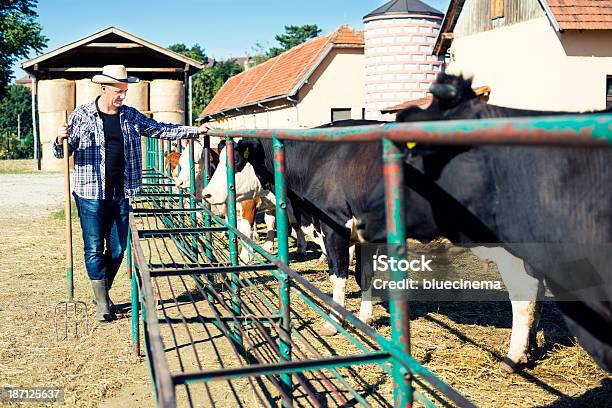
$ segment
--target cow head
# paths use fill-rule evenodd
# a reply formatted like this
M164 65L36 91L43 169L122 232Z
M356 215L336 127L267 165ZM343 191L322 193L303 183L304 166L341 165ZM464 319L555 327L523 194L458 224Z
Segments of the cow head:
M476 95L472 88L472 79L454 75L444 74L440 74L435 82L430 86L430 91L433 96L433 100L428 108L422 109L416 106L411 106L399 111L396 116L396 122L426 121L440 120L445 118L449 111L454 110L466 102L476 99Z
M178 187L182 189L190 189L190 174L189 151L188 145L184 146L179 160L180 170L175 182ZM198 140L194 140L193 147L194 145L194 160L196 180L196 187L203 179L203 144Z
M194 160L196 187L196 196L200 196L203 185L204 157L204 147L202 141L194 140ZM179 188L186 189L190 188L189 148L188 141L184 146L179 160L180 172L176 178L175 176L175 183ZM218 164L219 156L217 151L217 147L211 147L210 152L210 172L214 172ZM215 140L211 139L211 145L217 145ZM221 142L219 142L218 146L221 146Z
M241 140L234 145L234 160L235 178L236 200L241 201L254 198L262 193L263 189L262 185L256 174L253 166L250 161L254 160L258 157L263 157L263 153L260 142L251 138L246 140ZM225 204L228 198L227 175L227 148L225 145L219 154L219 163L208 185L202 192L202 196L205 200L214 205L218 205Z
M436 81L430 87L430 91L434 98L432 105L437 104L440 110L446 110L451 109L466 101L476 98L476 95L472 88L472 78L464 78L460 76L445 74L444 73L439 75Z

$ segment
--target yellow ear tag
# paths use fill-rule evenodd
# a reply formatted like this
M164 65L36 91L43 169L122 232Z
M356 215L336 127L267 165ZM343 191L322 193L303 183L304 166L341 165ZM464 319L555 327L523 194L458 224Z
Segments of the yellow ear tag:
M408 148L409 149L413 149L416 145L416 143L414 142L407 142L406 144Z
M248 146L245 150L243 155L244 159L248 159L250 152Z

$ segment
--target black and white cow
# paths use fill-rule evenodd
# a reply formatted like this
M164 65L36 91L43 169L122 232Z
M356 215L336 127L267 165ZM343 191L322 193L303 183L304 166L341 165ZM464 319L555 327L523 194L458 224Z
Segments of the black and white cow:
M608 371L612 370L612 262L608 252L602 250L612 242L612 148L511 147L482 145L478 146L419 146L407 152L405 162L405 206L407 210L407 232L416 239L431 239L441 234L456 243L501 243L515 258L523 261L532 276L546 281L554 295L569 297L574 300L557 302L570 330L599 365ZM472 90L470 80L443 74L431 88L434 98L432 106L424 111L414 108L398 113L398 120L409 121L548 115L560 113L518 110L489 105L477 99ZM384 193L384 184L378 180L362 213L356 213L358 232L366 240L376 242L385 240Z
M286 155L286 180L289 198L294 209L300 213L306 213L320 222L328 259L330 278L333 284L333 300L344 307L346 281L350 257L349 246L357 240L354 233L355 215L365 210L371 193L382 177L382 151L380 143L313 144L287 141L285 145ZM241 173L244 168L252 165L259 184L271 190L273 179L272 147L270 140L241 140L235 149L236 183L254 183L245 179ZM500 248L476 248L472 251L479 256L496 262L506 284L513 293L513 286L522 292L521 298L535 299L541 287L540 282L526 274L521 260ZM508 359L514 364L526 362L530 332L537 314L534 301L512 301L513 329ZM362 299L358 318L369 324L372 318L372 307L369 286L362 286ZM319 333L331 335L337 332L332 324L326 323ZM361 122L349 121L339 125L375 124L371 121ZM517 268L523 279L514 279ZM376 210L384 217L384 206Z

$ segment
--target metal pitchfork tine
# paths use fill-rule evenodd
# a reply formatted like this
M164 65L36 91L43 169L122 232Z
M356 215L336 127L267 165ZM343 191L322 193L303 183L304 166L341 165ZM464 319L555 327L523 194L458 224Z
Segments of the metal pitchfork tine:
M73 274L72 228L71 212L70 181L69 155L67 139L63 139L64 169L65 184L64 182L65 198L66 242L66 267L67 285L67 300L58 302L55 307L54 315L55 333L56 341L63 340L68 340L70 324L69 323L69 310L71 311L74 319L74 338L79 339L78 326L78 305L83 305L82 309L85 315L85 332L88 333L88 312L86 303L82 301L75 301L73 298L74 293ZM60 340L58 333L58 316L61 316L63 310L65 321L65 336ZM64 111L65 122L67 123L67 111Z

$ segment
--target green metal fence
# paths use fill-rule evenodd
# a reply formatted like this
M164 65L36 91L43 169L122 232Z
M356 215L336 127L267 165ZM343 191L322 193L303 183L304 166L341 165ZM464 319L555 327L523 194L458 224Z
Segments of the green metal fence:
M280 400L284 406L300 405L325 406L325 399L330 398L340 405L348 404L389 406L391 402L377 396L345 367L374 364L393 378L393 407L411 406L415 400L426 406L433 406L432 398L443 405L474 406L411 356L408 303L390 296L391 336L387 339L362 322L289 267L284 151L284 140L331 142L355 142L378 141L382 142L387 215L387 238L392 250L407 253L403 198L402 156L397 142L444 144L484 144L609 147L612 143L612 114L597 114L531 118L433 122L303 130L247 130L213 131L209 135L225 137L227 141L227 169L229 193L227 222L215 216L207 207L197 203L195 198L193 142L189 146L192 185L190 194L178 192L163 168L163 148L158 140L146 140L146 167L143 172L144 194L132 201L129 253L132 283L133 344L135 353L140 353L139 310L142 316L144 346L159 406L176 406L177 389L183 392L192 406L199 389L210 406L215 406L215 392L208 387L211 382L226 381L228 389L233 390L232 381L243 377L259 404L271 405ZM278 254L274 257L237 230L233 159L234 137L273 138L278 241ZM197 348L189 325L213 326L232 350L234 367L207 368L196 355L197 369L187 370L178 351L181 347ZM334 325L352 348L350 354L323 353L309 343L310 339L295 324L306 324L293 309L297 301ZM177 356L179 371L170 371L168 346L162 341L162 327ZM238 260L238 245L246 246L256 261L248 265ZM178 279L190 299L180 300L173 289L171 279ZM183 345L177 338L174 327L182 326L189 335ZM328 316L330 308L342 317L347 325L342 326ZM208 135L205 139L205 186L208 179ZM159 282L164 278L168 283L170 298L164 298ZM197 297L190 292L185 277L196 283ZM179 310L189 303L198 311L190 315ZM198 310L198 304L206 304L207 314ZM188 198L190 206L183 208L183 200Z

